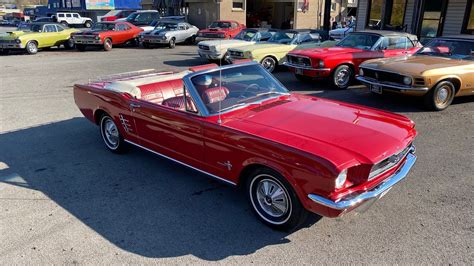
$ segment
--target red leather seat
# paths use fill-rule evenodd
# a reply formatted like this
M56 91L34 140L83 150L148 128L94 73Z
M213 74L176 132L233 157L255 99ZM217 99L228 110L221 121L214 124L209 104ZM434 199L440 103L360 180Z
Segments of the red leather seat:
M229 93L229 90L225 87L216 87L212 88L209 88L204 91L202 95L202 98L205 104L207 104L221 101L225 99Z
M141 99L158 104L162 103L164 99L172 98L178 96L182 96L184 88L182 79L175 79L177 80L172 80L153 83L139 86L141 93Z

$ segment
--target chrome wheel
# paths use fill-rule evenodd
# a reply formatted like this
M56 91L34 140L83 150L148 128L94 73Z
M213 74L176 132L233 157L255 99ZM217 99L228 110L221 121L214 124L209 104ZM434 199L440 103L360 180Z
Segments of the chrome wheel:
M26 48L27 52L30 54L36 54L38 52L38 48L36 43L32 41L31 41L27 43Z
M172 38L169 43L169 48L175 48L175 47L176 43L175 45L175 40L176 39Z
M108 116L104 116L102 119L101 124L101 131L103 139L108 148L112 150L116 150L119 146L120 142L120 135L117 127L112 119Z
M447 103L449 98L452 91L450 90L452 89L447 86L442 86L438 91L436 95L435 101L438 106L443 107Z
M292 201L287 189L280 181L271 175L267 174L261 174L254 177L250 183L249 190L250 200L255 211L264 221L274 225L280 225L286 223L291 216L292 212Z
M106 39L104 43L104 50L106 51L110 51L112 48L112 41L110 39Z
M285 214L288 210L289 206L288 205L288 198L283 189L280 185L273 181L268 179L264 179L258 183L257 192L257 198L261 208L268 214L274 217L280 217Z
M347 88L349 85L352 75L352 71L350 67L346 65L342 65L337 68L334 73L334 84L336 87L343 88Z
M428 109L432 110L439 111L446 109L452 102L454 98L455 92L456 92L454 84L450 81L442 81L429 91L424 97L425 105Z
M274 58L270 57L266 57L262 60L261 64L264 68L270 72L273 72L276 66L276 62Z

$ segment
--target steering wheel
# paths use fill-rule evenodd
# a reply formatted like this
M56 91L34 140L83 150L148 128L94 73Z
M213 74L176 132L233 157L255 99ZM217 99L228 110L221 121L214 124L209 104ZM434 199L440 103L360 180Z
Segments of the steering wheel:
M253 84L248 85L244 90L239 96L239 98L245 98L245 95L250 92L252 88L255 88L254 92L257 93L261 90L259 85L255 83L251 83Z

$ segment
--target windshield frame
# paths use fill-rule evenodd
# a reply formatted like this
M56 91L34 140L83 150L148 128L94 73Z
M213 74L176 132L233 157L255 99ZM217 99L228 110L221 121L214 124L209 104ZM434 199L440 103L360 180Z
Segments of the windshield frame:
M243 29L232 39L246 41L250 42L256 40L257 36L259 35L260 31L252 29ZM241 35L244 36L246 35L244 34L248 32L253 32L254 34L250 40L246 40L241 38L236 38Z
M266 76L270 78L279 86L285 89L285 93L279 93L275 96L265 98L260 100L256 99L254 101L250 101L244 104L237 104L232 107L234 108L228 108L223 111L216 113L210 113L194 85L192 79L197 76L222 70L222 71L234 68L238 68L248 66L256 66L261 68L266 71L258 62L252 62L243 63L234 65L228 65L222 66L218 68L213 68L191 73L183 77L183 80L185 89L189 94L196 105L198 111L197 115L204 117L213 117L234 111L252 105L256 104L286 95L290 95L290 92L279 80L269 73L265 72L269 76Z
M367 51L372 51L377 50L377 48L380 44L385 36L373 33L368 33L362 32L360 33L351 33L335 44L334 47L349 48L359 49ZM359 48L357 47L339 46L340 43L349 37L353 36L357 36L355 35L369 35L378 36L378 38L376 42L368 49Z

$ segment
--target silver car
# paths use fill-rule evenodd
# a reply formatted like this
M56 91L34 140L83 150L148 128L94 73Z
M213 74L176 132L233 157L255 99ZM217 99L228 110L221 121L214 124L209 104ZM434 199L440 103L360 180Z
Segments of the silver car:
M143 47L148 48L152 47L154 45L165 45L170 48L174 48L177 43L181 43L185 42L194 43L195 37L199 29L196 27L186 22L166 21L160 21L152 31L140 33L139 40Z

